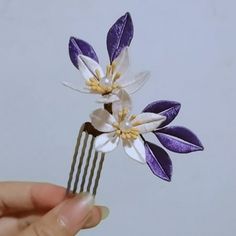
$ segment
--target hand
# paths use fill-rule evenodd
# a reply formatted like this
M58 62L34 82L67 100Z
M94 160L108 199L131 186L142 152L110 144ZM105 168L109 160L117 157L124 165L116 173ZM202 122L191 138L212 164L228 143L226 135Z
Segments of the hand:
M103 219L108 216L108 208L100 206L94 206L94 199L92 195L84 194L80 194L73 197L69 197L65 198L65 189L56 185L39 183L13 182L2 182L0 185L0 236L48 236L74 236L81 228L90 228L96 226Z

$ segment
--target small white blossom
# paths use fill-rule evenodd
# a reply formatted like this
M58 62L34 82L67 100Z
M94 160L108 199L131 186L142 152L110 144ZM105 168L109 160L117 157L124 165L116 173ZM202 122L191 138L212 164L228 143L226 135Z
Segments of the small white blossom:
M130 157L139 162L144 163L146 162L144 145L140 135L144 133L150 132L156 130L160 125L160 124L167 118L161 115L149 112L136 115L130 115L131 104L129 96L126 92L122 91L120 94L120 101L113 103L112 110L112 115L107 110L103 109L98 109L93 112L90 116L92 125L98 130L105 133L98 136L95 140L95 150L103 152L109 152L115 149L118 145L121 139L125 151Z
M117 58L113 61L111 65L108 65L106 69L106 73L104 73L100 65L94 60L89 57L82 55L82 54L78 56L78 67L83 77L86 81L86 86L83 88L74 88L71 84L67 82L63 82L64 85L74 90L81 92L87 93L98 94L102 96L97 101L104 103L111 103L118 100L118 94L120 90L125 90L128 94L132 94L142 87L143 85L150 76L150 72L142 72L131 78L127 75L127 72L129 65L128 47L125 47Z

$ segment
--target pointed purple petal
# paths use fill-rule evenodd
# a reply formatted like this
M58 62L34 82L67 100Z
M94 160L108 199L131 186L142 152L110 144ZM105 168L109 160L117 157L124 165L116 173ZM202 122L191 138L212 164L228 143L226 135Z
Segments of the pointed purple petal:
M172 126L170 127L166 127L162 129L155 131L154 133L164 147L171 151L179 153L186 153L203 150L204 148L200 141L194 133L185 127Z
M143 112L148 112L157 113L166 117L166 120L159 126L162 127L163 127L167 125L175 119L175 118L178 114L181 107L181 104L177 102L173 101L169 101L161 100L160 101L156 101L151 103L144 108Z
M124 47L129 46L133 37L134 30L133 27L132 19L131 18L130 13L127 12L127 13L119 18L113 25L110 29L107 35L107 48L111 64L120 53Z
M69 41L69 55L72 62L74 66L78 69L78 56L81 54L87 56L91 58L97 62L98 62L98 58L92 46L86 42L80 39L73 37L71 37Z
M166 151L151 142L145 141L146 159L148 165L154 174L162 179L167 181L171 181L172 171L172 164L171 160L168 155Z

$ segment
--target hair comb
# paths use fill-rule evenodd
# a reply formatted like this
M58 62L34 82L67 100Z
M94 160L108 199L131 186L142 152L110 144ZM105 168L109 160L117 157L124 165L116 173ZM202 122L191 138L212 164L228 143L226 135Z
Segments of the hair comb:
M103 107L97 109L90 114L90 121L84 123L81 127L79 132L71 166L67 187L67 193L73 193L86 191L96 195L99 182L106 153L111 152L121 143L126 154L137 162L147 165L155 175L166 181L171 181L172 173L172 163L168 153L163 148L156 144L146 140L145 134L151 132L164 147L170 151L180 153L186 153L203 150L203 146L198 138L193 132L186 128L181 126L168 126L178 114L181 107L180 103L173 101L161 100L155 101L147 105L140 114L133 114L132 109L132 102L131 95L142 87L150 76L150 72L144 71L133 76L127 76L129 64L129 57L128 53L130 44L134 34L133 23L130 14L126 13L117 20L108 31L107 38L107 48L110 61L106 68L105 73L100 65L95 51L91 45L85 41L72 36L69 41L69 52L70 58L73 64L80 72L85 81L84 87L77 87L67 82L62 82L65 86L77 91L97 96L97 100L99 104L103 104Z
M94 128L90 122L85 122L81 127L78 135L73 157L71 167L67 184L67 193L68 195L71 191L74 195L77 191L78 186L80 182L79 192L91 192L95 196L96 194L102 169L105 156L105 153L98 152L94 148L94 141L97 136L102 133ZM109 105L104 107L109 110ZM73 179L74 182L72 186Z

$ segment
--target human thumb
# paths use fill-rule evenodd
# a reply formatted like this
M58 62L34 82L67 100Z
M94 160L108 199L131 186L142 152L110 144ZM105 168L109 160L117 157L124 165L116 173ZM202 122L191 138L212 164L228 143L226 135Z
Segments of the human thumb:
M39 220L35 222L22 232L19 236L46 236L44 235L51 236L74 236L84 225L91 213L94 203L94 198L92 195L83 193L76 196L72 198L66 200L50 211Z

